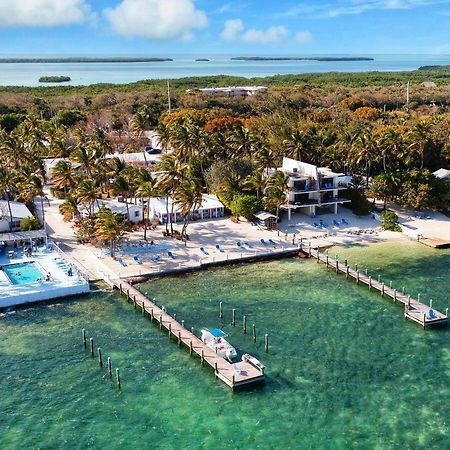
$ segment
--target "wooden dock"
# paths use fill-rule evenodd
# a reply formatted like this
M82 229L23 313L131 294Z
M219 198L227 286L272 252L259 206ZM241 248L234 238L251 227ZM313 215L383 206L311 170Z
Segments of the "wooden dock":
M440 249L449 248L450 246L450 241L448 240L444 240L439 238L429 237L420 237L419 242L429 247Z
M119 290L121 294L126 296L127 301L134 304L135 309L139 309L153 321L159 324L160 328L168 331L169 335L177 339L179 346L184 345L188 348L191 355L194 354L198 355L202 364L206 363L214 369L215 376L221 380L232 389L264 382L265 377L264 372L247 362L241 361L237 363L231 363L219 356L198 337L151 301L147 297L127 283L122 280L111 280L112 284Z
M391 298L395 303L398 302L404 304L404 315L405 319L409 319L418 323L424 327L427 326L448 323L448 307L444 314L433 308L431 300L429 306L424 304L401 291L400 292L390 286L386 286L383 282L374 279L369 275L365 273L361 273L356 266L355 269L351 268L346 261L343 263L336 259L329 257L328 252L321 254L319 249L314 250L315 256L309 247L308 256L316 258L317 263L325 263L327 267L333 269L338 274L344 274L347 279L352 278L357 284L362 283L368 286L369 291L374 290L379 292L382 297L386 296ZM431 308L434 312L434 318L428 315Z

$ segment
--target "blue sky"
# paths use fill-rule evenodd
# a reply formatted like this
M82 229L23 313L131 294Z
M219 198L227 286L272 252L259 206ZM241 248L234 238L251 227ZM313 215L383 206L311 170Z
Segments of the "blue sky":
M0 54L151 54L168 55L184 53L195 54L305 54L450 53L450 0L266 0L49 0L0 0Z

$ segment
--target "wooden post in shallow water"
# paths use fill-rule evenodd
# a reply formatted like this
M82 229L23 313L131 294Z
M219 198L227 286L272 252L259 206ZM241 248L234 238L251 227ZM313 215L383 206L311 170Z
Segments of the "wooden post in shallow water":
M98 353L98 358L99 366L102 367L103 367L103 363L102 356L101 348L99 348L97 349Z
M385 285L383 281L381 288L381 296L384 296L385 290Z
M372 278L373 277L369 276L369 292L371 290L372 284Z
M185 327L185 322L183 319L181 322L181 325L184 329Z
M360 276L358 271L357 270L356 277L356 283L359 284L359 276Z
M346 277L348 280L349 276L349 267L347 264L346 269Z
M82 330L82 339L84 348L86 348L87 344L86 336L86 332L84 328Z
M136 297L134 295L133 302L134 309L136 309L137 305L136 301Z
M116 381L118 389L121 389L121 383L119 369L120 368L116 368Z
M91 357L94 357L94 342L93 338L90 338L90 351Z
M194 327L191 327L191 332L194 336L195 335L194 331Z
M255 343L257 339L256 338L256 331L255 324L252 324L252 334L253 340Z
M219 316L222 320L223 316L223 303L221 300L219 303Z
M201 365L204 366L204 350L202 347L201 354Z
M243 319L243 334L246 334L247 331L246 326L246 317L244 314Z
M268 335L266 332L265 337L265 351L267 354L269 347Z
M430 309L432 309L433 305L433 301L431 298L429 303Z
M394 289L393 294L393 300L395 304L396 301L397 293L396 289Z
M336 272L338 275L339 271L339 262L336 258Z
M236 311L233 307L232 312L232 325L235 326L236 322L235 317L235 313Z
M190 340L190 355L192 355L193 351L193 347L192 340Z
M448 310L449 312L448 306L445 310L445 316L448 317Z

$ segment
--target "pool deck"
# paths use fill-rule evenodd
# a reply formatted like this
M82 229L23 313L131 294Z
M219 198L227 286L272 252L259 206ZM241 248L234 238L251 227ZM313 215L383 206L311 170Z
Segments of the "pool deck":
M0 309L11 307L17 305L51 300L57 298L89 293L89 283L75 267L72 267L73 275L69 277L67 271L68 263L63 263L62 256L56 251L43 246L38 249L32 256L28 257L24 255L21 249L15 250L14 258L8 258L7 253L0 256L0 265L5 266L12 264L28 263L34 262L42 273L44 278L44 281L21 284L12 284L3 271L0 271ZM51 281L45 281L45 274L51 273Z

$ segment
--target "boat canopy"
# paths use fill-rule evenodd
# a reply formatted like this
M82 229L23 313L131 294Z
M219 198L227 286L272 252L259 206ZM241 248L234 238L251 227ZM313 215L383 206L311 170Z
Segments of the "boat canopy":
M215 328L211 329L209 331L213 336L219 338L217 337L222 337L226 336L226 332L225 334L222 330Z

